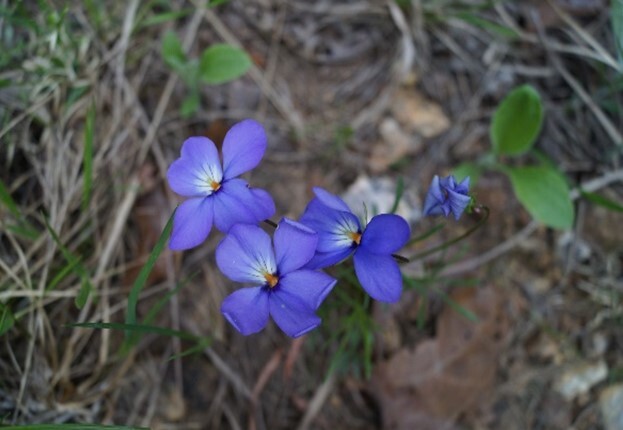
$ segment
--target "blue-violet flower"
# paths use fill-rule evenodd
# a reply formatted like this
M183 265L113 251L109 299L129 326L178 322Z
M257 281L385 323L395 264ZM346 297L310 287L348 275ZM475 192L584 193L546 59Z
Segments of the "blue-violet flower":
M223 161L222 166L216 145L206 137L190 137L182 144L181 157L173 162L167 172L167 179L172 190L178 194L189 198L180 205L175 214L169 247L174 250L190 249L202 243L207 237L213 225L222 232L226 232L237 223L255 224L272 216L276 209L272 198L265 190L249 187L246 181L236 177L257 166L264 154L267 144L266 134L261 124L253 120L245 120L234 125L225 136L222 149Z
M243 335L248 335L264 329L270 315L278 326L289 336L298 337L317 327L321 321L315 312L337 281L325 273L304 268L305 264L313 257L319 236L305 225L283 218L274 232L274 250L268 234L258 226L241 224L233 226L216 249L216 260L219 268L230 280L256 285L235 291L222 302L221 311L227 320Z
M451 212L457 221L471 201L471 197L468 195L470 178L466 177L463 181L457 184L454 177L451 175L445 178L441 178L435 175L427 194L424 206L424 215L443 215L447 217Z
M405 245L410 235L409 225L402 217L392 214L383 214L373 217L363 230L357 218L343 200L321 188L314 188L315 197L308 205L300 221L318 233L318 242L316 254L306 267L316 269L331 266L353 254L354 265L357 278L367 293L374 299L385 302L395 302L400 298L402 287L401 271L391 255Z

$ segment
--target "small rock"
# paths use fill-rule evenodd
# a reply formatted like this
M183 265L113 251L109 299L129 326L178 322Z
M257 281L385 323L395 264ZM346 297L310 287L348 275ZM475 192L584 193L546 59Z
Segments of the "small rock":
M600 395L599 400L600 407L604 422L604 426L606 430L623 430L623 384L617 384L604 389Z
M586 393L595 385L602 381L607 377L608 369L606 364L602 359L594 363L583 362L572 366L564 371L556 383L555 389L567 400L570 401L581 395Z
M415 153L421 148L422 142L419 137L406 133L395 119L391 118L385 118L381 123L379 127L379 132L383 140L374 146L369 162L370 168L375 172L379 173L384 171L394 163L399 161L406 156Z
M391 108L393 116L409 131L415 132L425 138L429 138L437 136L447 130L450 126L450 121L439 105L427 99L417 91L412 90L408 91L403 91L397 94Z
M376 214L385 213L389 212L393 206L396 195L396 181L387 177L377 177L371 178L362 174L349 188L342 197L354 213L361 218L367 215L368 220ZM411 223L421 218L421 207L419 199L416 194L413 187L405 186L405 190L395 213L405 218L410 223Z

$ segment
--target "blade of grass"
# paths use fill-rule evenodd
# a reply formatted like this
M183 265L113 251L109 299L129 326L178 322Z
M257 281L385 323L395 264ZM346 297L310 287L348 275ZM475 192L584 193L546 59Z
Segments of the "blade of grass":
M54 289L70 272L72 272L77 264L80 263L80 259L77 259L71 262L70 262L58 272L50 282L46 288L46 291L50 291Z
M205 349L211 345L212 341L210 338L208 338L199 342L194 346L185 350L178 354L173 355L168 358L168 361L171 361L190 355L203 352Z
M188 332L170 329L169 328L142 324L110 323L103 323L88 322L84 323L78 323L68 324L69 327L99 329L118 330L122 330L126 332L145 333L151 333L169 337L176 337L185 340L198 342L203 341L208 341L211 339L200 337Z
M586 199L595 204L603 207L610 210L618 212L623 212L623 205L620 204L599 194L595 193L591 193L580 190L580 194Z
M148 428L142 427L112 426L91 424L36 424L32 425L6 426L0 425L0 429L13 430L149 430Z
M21 219L21 215L17 205L11 196L8 189L0 179L0 200L6 207L17 219Z
M404 189L404 181L402 177L399 177L397 181L396 189L396 193L394 202L390 211L390 213L395 213L398 207L403 195Z
M84 138L83 172L83 191L81 208L84 213L88 209L90 201L92 189L93 149L94 120L95 118L95 106L93 102L88 110L86 118Z
M47 217L43 216L46 228L61 251L65 259L72 268L72 271L76 273L80 277L82 286L78 295L75 300L76 306L80 309L83 307L91 291L93 291L92 285L90 281L90 277L87 271L81 263L79 258L72 254L62 243L59 237L49 223Z
M11 310L7 304L0 303L0 336L1 336L11 329L15 322L15 318Z
M172 227L173 219L176 211L174 211L167 223L164 229L152 251L146 263L141 270L135 281L129 294L125 322L128 324L136 324L137 320L136 309L138 302L139 296L146 283L148 277L151 272L169 237Z

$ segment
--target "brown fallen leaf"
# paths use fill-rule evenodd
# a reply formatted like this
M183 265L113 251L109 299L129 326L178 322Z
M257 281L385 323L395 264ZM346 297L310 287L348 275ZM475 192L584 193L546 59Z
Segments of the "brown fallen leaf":
M372 386L381 406L384 429L455 429L455 419L461 414L479 406L492 387L495 380L498 356L508 328L508 323L499 292L492 287L461 289L452 294L452 299L479 317L478 322L471 322L451 308L444 309L437 321L437 337L420 343L414 350L403 348L386 361L378 365L373 376Z
M443 111L440 105L431 100L426 98L418 91L412 88L405 88L398 93L393 101L391 108L392 114L407 132L413 132L426 139L434 137L446 131L450 126L450 121Z

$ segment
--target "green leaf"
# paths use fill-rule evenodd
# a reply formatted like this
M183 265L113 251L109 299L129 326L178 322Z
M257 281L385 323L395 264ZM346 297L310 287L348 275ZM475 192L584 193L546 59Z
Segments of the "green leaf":
M558 171L548 166L525 166L527 167L508 168L504 170L509 176L517 197L534 219L550 227L562 229L568 229L572 227L574 219L574 211L567 183Z
M164 34L161 50L162 56L166 64L174 70L178 72L183 69L187 61L185 53L180 40L174 32L169 30Z
M531 85L524 85L511 91L502 102L493 116L490 132L494 152L499 155L519 155L529 150L534 143L541 129L543 118L543 112L541 98L537 91Z
M212 84L221 84L235 79L245 74L252 65L251 59L244 50L225 44L215 44L203 52L200 61L200 77L205 83Z
M0 337L7 332L13 327L15 320L14 316L9 306L0 302Z
M474 163L465 162L456 167L452 173L458 183L467 177L470 177L470 187L474 187L476 184L482 172L482 168L478 165Z
M623 0L611 0L611 16L613 32L613 35L615 39L615 46L617 50L619 64L623 67Z
M613 211L619 212L623 212L623 205L620 204L614 201L599 194L587 192L580 190L581 196L593 203L606 208Z

